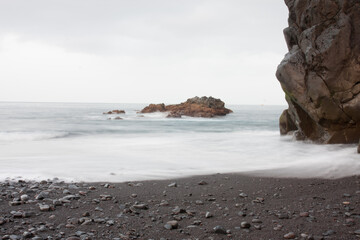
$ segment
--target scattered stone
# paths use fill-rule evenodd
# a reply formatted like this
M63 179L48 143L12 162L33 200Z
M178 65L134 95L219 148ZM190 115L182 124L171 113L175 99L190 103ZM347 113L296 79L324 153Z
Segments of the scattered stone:
M173 229L177 229L178 227L178 221L174 220L170 221L168 221L164 226L165 228L169 230Z
M198 185L207 185L208 183L206 181L202 180L199 182L198 181Z
M134 207L136 209L140 209L144 210L148 209L148 205L146 204L136 204L131 207Z
M219 225L217 227L216 225L213 229L215 233L220 234L227 234L227 232L225 228Z
M19 211L12 211L11 213L14 218L22 218L23 217L23 213Z
M262 226L260 225L253 225L255 229L260 230L262 229Z
M80 196L74 195L66 195L68 196L64 196L64 197L59 200L61 201L65 201L76 200L80 199Z
M294 232L290 232L284 235L285 240L286 239L295 239L296 236Z
M161 200L160 204L158 205L163 206L169 206L169 202L165 200Z
M302 217L308 217L309 216L309 212L300 212L299 216Z
M248 214L244 213L246 212L240 211L238 213L239 216L244 217Z
M244 198L248 197L248 195L242 192L238 195L243 198Z
M283 226L279 224L277 225L273 228L275 231L280 231L283 227Z
M104 201L108 201L113 199L111 195L100 195L100 200Z
M40 211L44 212L49 211L50 211L50 206L46 204L41 204L39 205Z
M205 217L206 218L210 218L214 216L210 213L210 212L206 212Z
M334 230L329 230L321 234L324 236L328 236L332 235L336 233Z
M6 223L6 222L5 218L1 217L0 218L0 226Z
M251 202L255 203L264 203L265 199L260 197L257 197L256 199Z
M27 239L28 238L30 238L34 236L35 235L31 232L26 231L23 233L23 237Z
M20 196L21 201L25 202L29 200L30 199L28 195L25 194Z
M289 219L289 214L285 213L280 213L276 215L279 217L277 218L282 219Z
M43 200L43 199L48 197L49 193L47 192L41 191L43 192L41 192L35 196L35 199L38 200Z
M21 202L19 201L13 201L9 202L9 205L12 206L16 206L21 205Z
M175 182L174 182L170 184L169 183L168 187L177 187L177 183Z
M203 201L199 200L196 200L195 203L197 205L203 205L204 204Z
M177 206L172 210L173 214L175 214L176 215L181 213L185 213L187 211L185 209L181 208L178 206Z
M261 223L263 222L259 219L255 218L256 219L252 219L252 223Z
M242 227L240 228L244 228L247 229L251 227L251 224L245 221L244 221L242 222L241 222L240 226Z

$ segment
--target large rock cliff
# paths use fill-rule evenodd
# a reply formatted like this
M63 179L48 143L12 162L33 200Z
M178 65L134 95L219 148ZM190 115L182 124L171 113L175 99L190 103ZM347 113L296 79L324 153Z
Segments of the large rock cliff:
M282 135L294 129L298 139L308 139L323 143L353 143L359 141L360 131L360 0L284 0L289 9L289 26L284 31L285 38L289 51L278 67L276 75L285 93L289 107L280 118L280 127Z

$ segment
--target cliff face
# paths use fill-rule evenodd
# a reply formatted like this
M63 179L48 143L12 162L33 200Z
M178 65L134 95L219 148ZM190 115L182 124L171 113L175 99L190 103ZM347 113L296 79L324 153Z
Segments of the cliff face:
M276 75L285 93L289 107L280 118L280 126L282 135L295 129L297 139L309 139L324 143L353 143L359 141L360 131L360 0L284 0L289 9L289 26L284 31L285 38L289 51L278 67Z

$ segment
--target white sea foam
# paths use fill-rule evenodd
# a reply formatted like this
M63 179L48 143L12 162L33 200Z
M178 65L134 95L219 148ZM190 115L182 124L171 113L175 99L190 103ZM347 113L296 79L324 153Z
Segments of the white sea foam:
M45 140L49 139L60 138L68 136L70 134L67 132L39 132L41 131L35 132L24 132L21 131L17 132L0 132L0 143L16 142L23 141L34 141Z
M360 163L355 145L320 145L303 142L293 141L291 137L279 137L277 121L283 107L234 107L234 114L218 119L198 119L194 118L174 119L166 119L164 113L147 114L139 119L135 111L139 106L125 108L126 114L123 121L109 121L101 113L107 110L120 108L117 106L79 105L57 108L53 105L39 109L31 107L24 120L24 106L20 106L21 113L8 112L11 117L0 115L0 137L0 181L8 177L13 178L20 176L27 179L43 179L57 177L65 180L102 181L121 181L171 178L202 174L257 171L271 170L274 176L295 177L316 177L331 178L360 174ZM57 109L55 114L46 112L47 109ZM6 112L7 108L1 109L0 103L0 112ZM77 137L66 137L73 134ZM36 110L36 114L31 114Z

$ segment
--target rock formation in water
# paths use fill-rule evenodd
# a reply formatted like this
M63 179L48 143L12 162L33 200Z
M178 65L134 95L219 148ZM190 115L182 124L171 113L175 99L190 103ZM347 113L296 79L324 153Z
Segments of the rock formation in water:
M211 97L195 97L187 100L187 101L180 104L173 105L157 104L151 104L143 109L140 113L164 112L170 112L166 117L173 118L179 118L184 115L194 117L202 117L209 118L217 116L223 116L227 114L232 112L232 110L225 108L224 102L218 99Z
M276 75L285 93L289 108L285 110L280 118L280 130L282 135L295 130L297 139L308 139L322 143L352 143L359 142L360 130L360 0L284 0L289 9L289 26L284 31L285 38L289 51L278 67Z
M125 111L123 110L113 110L111 111L105 112L102 114L125 114Z

